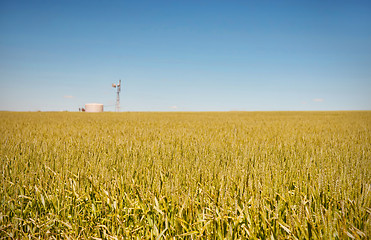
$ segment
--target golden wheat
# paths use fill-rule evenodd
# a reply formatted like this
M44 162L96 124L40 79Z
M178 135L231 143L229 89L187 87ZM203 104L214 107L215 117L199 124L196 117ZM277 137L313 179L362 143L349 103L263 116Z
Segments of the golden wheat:
M123 238L142 239L317 239L368 239L371 233L371 112L253 112L193 113L106 113L97 114L77 113L22 113L0 112L1 158L0 237L17 239L22 238L86 238L119 239Z

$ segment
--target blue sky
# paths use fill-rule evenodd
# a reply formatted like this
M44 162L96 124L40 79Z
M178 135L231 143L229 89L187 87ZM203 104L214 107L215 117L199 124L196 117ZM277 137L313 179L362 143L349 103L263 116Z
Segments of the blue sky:
M122 111L226 111L235 110L254 111L299 110L371 110L371 2L366 1L193 1L166 1L0 1L0 110L25 111L57 111L64 110L75 111L86 103L96 102L105 104L105 110L113 111L116 96L111 84L121 79L123 83L121 106Z

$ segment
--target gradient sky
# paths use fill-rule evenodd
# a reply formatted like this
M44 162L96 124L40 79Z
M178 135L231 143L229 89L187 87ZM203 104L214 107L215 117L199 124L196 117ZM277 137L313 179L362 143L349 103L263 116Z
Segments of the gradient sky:
M64 110L75 111L86 103L96 102L105 104L105 110L113 111L116 96L111 84L122 78L124 87L121 96L121 111L228 111L233 110L256 111L279 110L371 110L371 1L199 1L183 0L157 1L0 1L0 110L25 111L57 111Z

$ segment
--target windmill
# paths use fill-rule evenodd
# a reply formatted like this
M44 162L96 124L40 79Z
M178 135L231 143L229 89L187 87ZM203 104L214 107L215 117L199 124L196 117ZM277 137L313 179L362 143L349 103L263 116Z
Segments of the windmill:
M118 84L112 84L112 87L117 89L116 107L116 112L120 112L120 97L119 95L121 91L121 81L120 79Z

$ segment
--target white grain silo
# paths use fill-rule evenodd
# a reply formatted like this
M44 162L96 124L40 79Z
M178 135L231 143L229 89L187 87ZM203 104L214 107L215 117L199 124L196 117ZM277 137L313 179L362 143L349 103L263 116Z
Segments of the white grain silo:
M103 104L95 103L87 103L89 104L85 104L85 111L88 112L103 112Z

